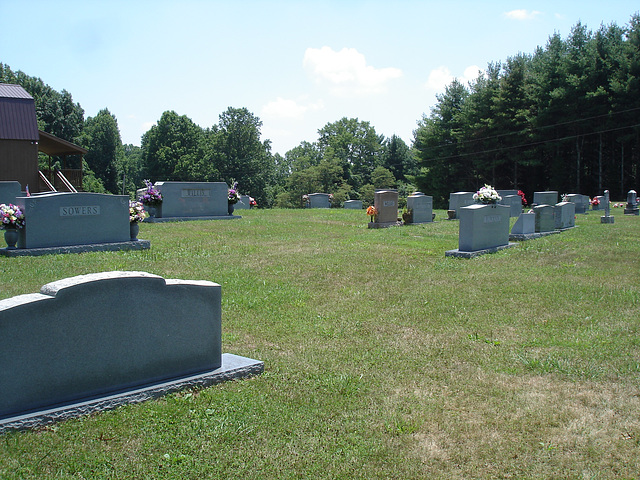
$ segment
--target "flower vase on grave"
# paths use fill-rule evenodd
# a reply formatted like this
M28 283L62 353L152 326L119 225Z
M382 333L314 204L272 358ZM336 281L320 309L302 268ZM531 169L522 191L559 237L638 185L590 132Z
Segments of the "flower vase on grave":
M229 215L233 215L234 209L234 204L232 203L228 203L228 213Z
M139 232L139 223L137 222L130 222L130 240L133 241L138 241L137 237Z
M15 228L6 228L5 231L4 235L5 241L7 244L7 249L15 249L16 247L17 242L19 238L19 233L17 229Z
M145 206L147 207L146 208L150 218L161 218L162 216L162 209L161 204L149 204Z

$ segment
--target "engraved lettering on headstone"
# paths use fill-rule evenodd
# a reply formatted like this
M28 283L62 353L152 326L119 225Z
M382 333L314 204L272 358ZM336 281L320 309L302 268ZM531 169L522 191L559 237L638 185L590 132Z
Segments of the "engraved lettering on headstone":
M383 206L386 207L391 207L395 206L395 201L390 201L386 200L388 201L383 201Z
M483 221L483 223L496 223L501 222L502 218L502 216L500 215L487 215L489 216L484 216Z
M101 214L99 204L94 206L68 206L60 207L60 217L81 216L92 216Z
M182 189L182 197L209 197L210 195L210 190L208 189Z

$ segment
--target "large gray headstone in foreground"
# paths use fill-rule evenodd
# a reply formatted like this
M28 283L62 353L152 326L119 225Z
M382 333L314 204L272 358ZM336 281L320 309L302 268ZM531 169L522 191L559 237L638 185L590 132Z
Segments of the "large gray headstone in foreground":
M0 419L32 411L129 390L147 385L217 369L221 366L221 286L208 281L165 280L161 277L142 272L108 272L69 278L45 285L38 294L27 294L0 301L0 335L3 345L0 351Z
M17 197L22 195L20 182L15 181L0 181L0 204L7 204L11 203L15 205Z
M221 352L221 290L219 285L208 281L170 280L143 272L105 272L69 278L45 285L39 293L22 295L0 301L0 336L4 344L0 351L0 431L36 427L57 421L130 403L137 403L186 388L204 387L234 378L242 378L261 373L264 368L263 362Z
M130 241L129 212L129 197L122 195L111 195L95 193L80 193L58 192L24 197L17 197L16 202L25 214L26 224L18 244L18 248L33 248L84 245Z

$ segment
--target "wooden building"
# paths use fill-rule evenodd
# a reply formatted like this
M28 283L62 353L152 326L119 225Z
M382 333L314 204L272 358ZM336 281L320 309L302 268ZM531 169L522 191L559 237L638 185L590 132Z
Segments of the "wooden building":
M34 99L20 85L0 84L0 181L19 181L24 192L28 185L30 192L50 191L53 186L56 190L67 191L73 189L82 190L82 173L80 160L80 168L72 169L66 168L67 156L74 155L83 156L87 150L38 129ZM46 153L50 158L55 157L62 157L62 165L61 176L51 168L51 160L48 170L40 171L38 164L38 152Z

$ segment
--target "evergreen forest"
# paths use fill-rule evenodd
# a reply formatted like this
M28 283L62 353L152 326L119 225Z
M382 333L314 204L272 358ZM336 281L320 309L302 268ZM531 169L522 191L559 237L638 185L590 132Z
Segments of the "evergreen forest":
M0 83L20 84L34 97L39 128L90 150L83 158L84 189L88 191L134 194L146 178L155 181L238 181L241 193L253 196L261 207L301 208L303 194L318 192L332 193L335 206L349 199L359 199L372 204L375 188L397 188L401 198L417 190L434 197L434 207L445 208L451 191L474 191L486 183L501 189L519 189L530 199L535 191L547 190L596 196L609 189L613 198L624 199L628 190L637 189L640 175L640 14L634 14L627 25L601 25L595 32L578 22L566 39L555 33L533 53L523 53L489 64L470 85L454 80L436 100L436 105L417 122L411 146L396 136L379 135L368 121L344 117L319 128L316 140L304 141L283 155L271 153L271 142L261 136L262 120L247 109L230 107L219 115L219 123L206 128L196 125L188 116L167 110L142 137L140 146L122 143L116 117L106 107L85 120L84 111L68 91L57 92L39 79L0 62Z

